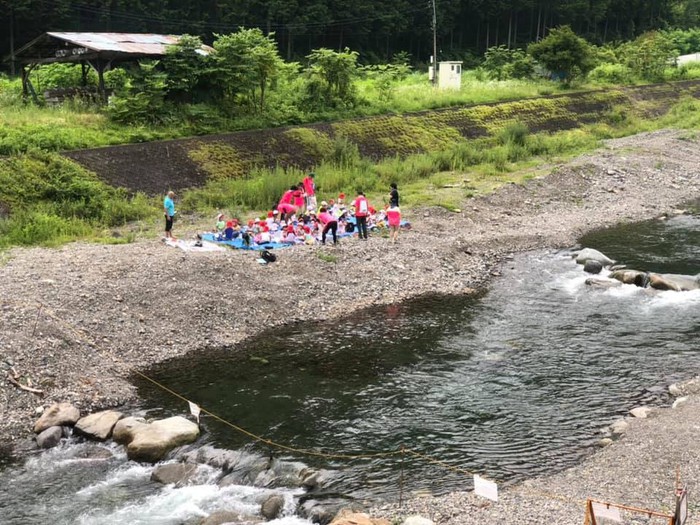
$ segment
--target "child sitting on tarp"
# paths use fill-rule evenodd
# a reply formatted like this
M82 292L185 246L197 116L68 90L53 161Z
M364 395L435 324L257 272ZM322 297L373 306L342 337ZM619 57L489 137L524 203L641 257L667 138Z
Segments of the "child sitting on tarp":
M223 231L223 240L230 241L238 237L240 231L240 227L238 227L237 222L233 220L226 221L225 227Z
M222 234L224 230L226 227L226 222L225 217L223 213L219 213L217 216L214 233Z
M284 229L283 237L281 242L285 244L292 244L290 245L296 244L297 240L297 236L296 236L294 227L290 222Z

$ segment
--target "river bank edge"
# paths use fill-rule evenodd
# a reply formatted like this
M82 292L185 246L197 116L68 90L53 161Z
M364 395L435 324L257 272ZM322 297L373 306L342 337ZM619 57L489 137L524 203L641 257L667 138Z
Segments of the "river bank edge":
M584 522L587 499L673 515L676 509L675 490L679 485L694 494L700 485L700 445L696 439L700 426L700 377L696 377L668 386L673 404L662 406L637 407L605 429L601 429L601 437L613 435L614 439L606 443L602 439L598 450L592 452L575 466L499 488L497 503L478 496L472 491L454 491L442 496L422 496L409 498L400 505L395 502L371 508L372 515L397 522L415 514L429 518L437 525L474 525L488 523L507 525L554 523L558 525L579 525ZM688 505L688 525L698 516L700 505L691 495ZM644 513L633 513L622 511L622 518L645 517Z
M536 249L572 246L583 233L613 225L678 213L678 206L700 197L697 145L671 130L611 141L603 149L562 166L544 178L502 188L493 195L469 200L461 214L436 209L420 210L411 215L414 228L391 247L386 239L373 238L367 243L349 241L338 248L300 248L283 252L277 263L261 267L249 253L189 254L148 241L124 246L70 245L57 250L15 249L0 270L2 304L3 371L16 370L21 382L45 390L42 398L3 383L1 441L13 449L27 439L38 408L60 400L74 403L85 412L120 406L134 400L136 392L128 380L131 372L209 346L231 347L264 330L293 322L333 319L365 307L389 304L428 294L470 294L499 274L498 267L514 253ZM240 305L233 317L230 305Z

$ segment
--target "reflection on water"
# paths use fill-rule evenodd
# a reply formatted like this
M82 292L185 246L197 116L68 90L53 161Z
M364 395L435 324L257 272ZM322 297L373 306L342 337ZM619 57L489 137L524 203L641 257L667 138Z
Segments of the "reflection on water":
M510 481L568 466L588 452L600 428L636 405L661 401L668 383L687 375L687 370L700 365L696 342L700 328L700 292L660 292L654 293L630 286L606 291L586 289L584 274L567 252L537 253L518 256L482 298L432 298L403 305L366 311L335 322L297 326L269 332L234 351L214 351L180 360L154 371L158 378L216 413L257 434L294 447L320 449L348 454L393 450L405 446L503 481ZM686 216L610 230L586 237L585 242L619 260L653 271L698 273L700 222L697 217ZM341 460L330 465L345 469L344 488L361 497L368 492L396 496L399 462L393 458L349 465ZM408 465L411 489L434 488L432 479L440 475L442 491L465 486L465 479L413 459ZM208 426L218 444L236 448L250 440L212 422ZM144 385L141 392L152 403L176 409L178 402Z

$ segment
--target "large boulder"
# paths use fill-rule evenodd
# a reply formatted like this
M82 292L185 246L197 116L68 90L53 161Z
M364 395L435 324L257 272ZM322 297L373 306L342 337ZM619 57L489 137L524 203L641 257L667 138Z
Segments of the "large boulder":
M603 265L599 261L593 260L589 260L585 262L583 270L587 273L594 274L599 274L603 269Z
M126 418L118 421L113 430L113 438L116 442L127 445L127 457L132 460L155 463L165 457L170 451L179 446L194 442L198 437L200 432L198 425L180 416L176 416L162 420L146 423L134 418Z
M114 427L118 421L124 417L121 412L113 411L104 411L86 416L77 421L74 429L76 433L95 440L104 441L110 438Z
M58 426L53 426L43 431L36 436L36 441L39 448L43 448L45 449L52 448L58 445L60 441L63 436L63 431L62 427Z
M700 289L700 283L696 277L694 276L678 274L649 274L649 286L656 289L662 290L685 291L690 291Z
M625 284L632 284L641 287L647 287L649 282L649 273L640 271L628 269L618 270L611 273L610 277L619 281Z
M585 284L593 288L606 289L622 286L622 283L616 280L612 280L600 278L586 278Z
M588 248L584 248L576 254L575 258L577 263L582 265L589 261L596 261L605 266L609 266L615 263L609 258L599 251L594 249Z
M259 473L252 484L259 487L284 487L293 488L301 486L305 477L308 476L309 470L307 466L301 462L283 461L272 459L269 463L268 468L264 471Z
M34 426L34 432L38 434L51 427L66 425L73 426L80 418L80 413L79 409L69 403L59 403L53 405L42 413L41 417L37 420Z
M230 511L217 511L204 518L200 523L200 525L222 525L226 523L239 523L241 518L241 517L238 513Z
M261 513L263 517L267 520L273 520L279 517L284 509L284 505L285 501L283 496L278 494L273 494L265 499L262 503L261 508Z
M176 484L181 485L185 484L193 478L197 470L197 466L192 464L178 463L169 463L167 464L158 465L151 473L151 480L163 484Z

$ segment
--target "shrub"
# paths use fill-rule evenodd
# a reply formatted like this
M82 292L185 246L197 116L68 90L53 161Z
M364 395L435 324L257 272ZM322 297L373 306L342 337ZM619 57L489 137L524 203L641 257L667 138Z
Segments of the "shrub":
M523 147L526 145L530 131L526 124L519 122L513 122L515 123L508 124L498 135L499 142L504 145L513 145Z
M634 80L634 75L631 69L627 66L622 64L606 63L599 65L589 72L588 79L594 82L613 84L623 84L630 83Z
M521 79L526 78L531 78L534 72L534 60L521 49L508 49L505 45L490 47L485 54L485 59L481 67L488 73L489 77L500 81L513 78Z
M570 83L573 79L588 72L595 66L593 49L586 40L576 35L569 26L563 26L551 30L548 36L539 42L530 44L528 51L535 60L566 84Z
M638 77L648 80L659 80L663 79L665 68L671 63L678 54L671 40L661 32L649 32L640 36L632 42L626 43L620 46L619 51L622 60Z
M331 150L328 156L324 160L335 166L342 167L348 167L357 165L360 162L361 158L357 144L353 142L346 137L341 135L336 137L333 141Z

